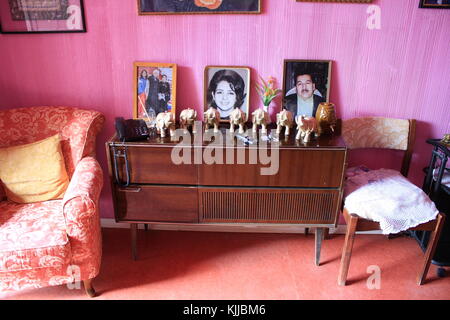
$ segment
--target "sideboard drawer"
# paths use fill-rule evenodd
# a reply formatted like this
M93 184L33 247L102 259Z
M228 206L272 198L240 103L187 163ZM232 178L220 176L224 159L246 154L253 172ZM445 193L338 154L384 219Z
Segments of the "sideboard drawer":
M116 221L168 222L187 222L194 223L198 222L198 192L196 187L151 186L143 185L137 185L124 188L115 187L114 192L117 198L116 205Z
M219 164L203 165L199 167L199 184L206 186L257 186L280 187L324 188L340 188L342 179L346 155L346 149L329 150L325 150L317 148L308 150L279 149L279 158L273 157L272 161L278 161L278 164L273 164L263 165L259 163L253 164L248 164L249 154L249 150L245 149L245 164L239 164L236 159L235 164ZM261 169L271 167L279 170L274 175L261 175ZM235 152L235 159L237 156L237 152Z
M135 145L131 145L126 148L119 146L110 146L110 158L114 160L114 151L122 156L117 157L117 166L121 181L125 181L126 177L126 168L123 155L126 152L128 160L128 165L130 173L130 182L133 184L168 184L193 185L197 185L197 166L194 164L185 164L175 165L171 159L172 147L151 147ZM113 160L113 173L115 174L114 167L115 165Z

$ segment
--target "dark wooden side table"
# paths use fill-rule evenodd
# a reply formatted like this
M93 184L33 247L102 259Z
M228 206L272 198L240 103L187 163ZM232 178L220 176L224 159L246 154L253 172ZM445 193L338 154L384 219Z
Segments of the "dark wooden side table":
M294 133L287 139L281 137L280 141L269 141L269 155L271 143L274 147L273 156L277 153L278 171L273 175L261 175L261 169L272 165L262 163L258 153L257 144L243 144L240 139L235 138L234 146L225 142L212 153L213 144L209 142L194 143L194 138L189 134L184 145L184 154L190 155L192 163L177 164L172 161L172 152L179 142L167 137L154 136L145 141L121 143L114 135L106 144L107 154L116 222L130 223L132 233L132 255L135 260L137 256L136 241L138 224L143 224L187 227L191 230L202 230L207 226L212 229L231 231L238 226L243 227L264 226L282 228L281 232L292 233L295 227L316 228L316 244L315 263L319 266L321 245L325 233L330 228L336 227L341 204L347 155L347 149L340 136L323 136L306 144L296 141ZM210 154L219 159L222 152L222 163L206 163L203 155ZM225 129L221 128L221 133L225 136Z
M422 189L429 195L431 200L434 201L439 211L445 213L448 217L450 214L450 186L443 184L443 177L449 175L450 171L447 166L450 156L450 146L442 143L440 139L429 139L425 142L433 146L431 154L429 166L424 169L425 175L424 181ZM450 219L446 219L436 250L435 254L431 262L440 267L446 267L450 266ZM422 231L415 231L413 235L419 243L422 249L425 250L429 241L430 232ZM444 268L438 268L438 276L444 276L446 272Z

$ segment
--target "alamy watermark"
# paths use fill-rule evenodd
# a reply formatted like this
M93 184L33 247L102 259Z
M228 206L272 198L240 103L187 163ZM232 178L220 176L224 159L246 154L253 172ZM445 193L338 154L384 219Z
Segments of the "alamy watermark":
M279 170L279 145L277 136L272 134L273 129L268 135L260 135L259 138L249 129L243 133L236 132L231 132L227 129L225 133L219 132L214 133L211 129L207 132L202 131L202 121L195 121L194 125L196 130L194 134L186 134L183 129L176 129L172 139L180 142L172 149L171 158L172 162L177 165L186 164L255 164L259 164L266 167L260 167L260 175L276 175Z
M367 273L371 274L367 280L366 284L368 289L372 290L376 289L377 290L381 289L381 269L379 266L375 265L371 265L367 267Z
M381 28L381 7L377 5L369 5L367 9L367 14L369 14L366 25L369 30L380 30Z

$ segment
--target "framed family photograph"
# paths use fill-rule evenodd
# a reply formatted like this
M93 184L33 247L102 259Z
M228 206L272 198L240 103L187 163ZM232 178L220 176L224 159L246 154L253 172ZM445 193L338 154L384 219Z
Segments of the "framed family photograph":
M0 33L57 33L80 32L86 32L84 13L83 0L0 0Z
M256 14L261 13L261 0L138 0L138 11L139 15L164 14L206 14L210 13L233 14Z
M420 0L420 4L419 7L422 8L426 8L445 9L449 9L450 7L450 0Z
M175 115L176 109L176 91L177 65L168 63L156 63L134 62L133 84L134 90L133 94L134 102L134 110L133 115L135 119L142 119L150 121L154 120L159 113L168 111Z
M331 77L332 61L318 60L284 60L283 85L283 108L292 112L294 116L303 115L315 117L317 109L320 103L329 101Z
M221 122L226 122L229 118L230 114L235 108L239 108L249 116L250 81L250 68L246 67L228 66L206 66L204 74L204 106L205 112L208 108L212 107L218 110L220 114L220 118Z

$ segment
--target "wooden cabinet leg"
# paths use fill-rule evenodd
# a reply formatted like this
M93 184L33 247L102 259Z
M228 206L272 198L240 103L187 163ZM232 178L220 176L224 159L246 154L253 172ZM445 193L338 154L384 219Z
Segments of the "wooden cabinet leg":
M324 240L326 240L330 239L330 235L329 233L330 229L329 228L325 228L324 231Z
M132 252L132 256L133 260L137 260L137 234L138 224L134 223L132 223L130 224L131 232L131 240Z
M441 213L437 216L435 228L431 234L430 237L425 254L422 267L418 276L417 281L417 285L422 285L424 282L427 275L432 258L434 255L445 220L445 216Z
M96 294L95 290L92 285L92 279L87 279L89 280L83 280L83 282L86 294L90 297L92 298L96 296Z
M342 253L339 273L338 278L338 284L341 286L345 286L346 281L351 257L354 240L356 230L358 221L358 216L352 214L347 222L347 229Z
M145 231L148 231L148 224L144 224L144 227Z
M315 262L316 266L319 266L320 264L320 259L321 247L323 239L324 233L324 228L316 228L315 239Z

